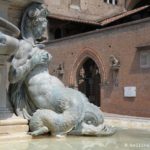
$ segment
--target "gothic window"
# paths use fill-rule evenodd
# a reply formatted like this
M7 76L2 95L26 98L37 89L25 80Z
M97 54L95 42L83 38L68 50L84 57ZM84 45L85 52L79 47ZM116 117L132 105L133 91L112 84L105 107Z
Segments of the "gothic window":
M116 5L118 4L118 0L104 0L104 2L109 4Z

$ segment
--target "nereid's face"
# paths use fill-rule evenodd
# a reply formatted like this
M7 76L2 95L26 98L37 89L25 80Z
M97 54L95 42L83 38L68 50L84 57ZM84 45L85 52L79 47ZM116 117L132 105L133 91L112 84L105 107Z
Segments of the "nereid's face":
M41 16L42 17L40 17L35 20L34 20L33 24L33 28L32 32L33 30L33 35L35 39L40 39L43 35L43 34L45 31L47 27L47 19L46 18Z

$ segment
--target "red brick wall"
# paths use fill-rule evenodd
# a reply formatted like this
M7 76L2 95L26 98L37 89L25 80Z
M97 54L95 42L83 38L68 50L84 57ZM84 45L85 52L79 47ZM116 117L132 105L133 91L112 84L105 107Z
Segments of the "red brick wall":
M143 20L118 26L89 33L78 36L71 37L66 39L58 40L47 44L47 50L53 55L53 59L50 65L50 74L57 75L56 71L59 64L64 63L64 69L65 73L63 79L62 79L65 84L69 86L69 84L75 83L76 79L75 78L76 71L78 67L84 58L88 56L94 59L100 70L102 76L101 95L101 109L106 112L128 115L141 116L150 117L150 69L141 69L140 66L139 51L136 47L143 44L150 43L150 19ZM112 78L112 72L110 68L110 63L109 58L111 54L112 54L119 58L121 63L120 69L118 73L118 80L119 84L118 87L113 85ZM123 90L125 86L135 86L137 89L137 96L134 98L125 98ZM107 82L109 84L103 84Z

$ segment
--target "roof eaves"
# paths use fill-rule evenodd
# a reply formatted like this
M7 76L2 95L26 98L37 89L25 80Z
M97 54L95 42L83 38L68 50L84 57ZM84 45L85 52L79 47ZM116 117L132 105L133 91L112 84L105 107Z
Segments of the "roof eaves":
M98 23L102 26L103 26L118 20L131 15L146 9L150 7L148 4L147 6L143 6L136 9L135 9L128 11L125 12L119 15L106 19Z
M96 25L100 26L100 24L94 21L87 20L78 18L76 18L65 16L60 15L56 14L51 14L51 13L47 16L50 18L52 18L62 20L74 22L83 23L87 24Z

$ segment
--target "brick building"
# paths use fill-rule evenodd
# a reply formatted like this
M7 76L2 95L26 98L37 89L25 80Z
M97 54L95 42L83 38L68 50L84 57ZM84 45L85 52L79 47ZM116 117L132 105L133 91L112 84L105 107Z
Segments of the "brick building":
M91 102L101 107L104 112L116 113L119 114L150 117L150 95L149 97L150 89L150 41L150 18L149 20L150 12L147 0L79 0L44 0L48 7L50 13L48 17L49 23L48 30L49 40L46 44L46 49L54 56L50 64L50 73L59 77L64 82L66 86L76 88L87 95ZM24 10L33 0L24 1L16 0L4 1L0 0L2 5L0 7L0 16L1 16L9 20L18 26L20 26L21 17ZM118 62L118 66L113 67L113 63L109 56L114 56ZM43 0L34 0L40 2Z
M119 10L117 15L113 15L109 18L103 19L98 22L96 21L92 22L88 20L88 25L94 26L95 30L80 34L49 41L47 44L47 50L53 55L53 59L50 65L50 73L59 77L67 86L79 89L88 96L91 102L101 107L104 112L114 113L128 115L150 117L150 98L149 94L150 90L150 50L149 52L150 44L150 29L149 6L144 6L142 1L133 1L127 1L125 9L128 7L128 11L122 12L126 9ZM77 20L75 16L70 22L78 23L87 27L87 21L83 16L82 20ZM114 67L110 58L112 55L118 62L118 66ZM67 15L62 19L56 15L55 19L66 21L68 21L68 17ZM50 19L51 21L51 14Z
M91 20L95 20L93 21L99 20L115 15L124 11L125 11L125 0L87 0L49 0L45 0L45 3L47 3L50 14L56 14L69 17L81 19L86 20L84 19Z
M139 0L133 0L135 1L129 0L79 0L44 0L48 7L49 13L49 39L56 39L60 37L68 36L85 32L99 28L99 23L104 20L125 12L128 10L130 10L135 7Z
M86 20L98 21L102 20L106 18L110 18L111 17L131 9L134 8L134 7L140 0L100 0L60 0L44 0L44 2L48 5L48 9L51 15L56 14L54 15L59 15L68 17L81 19Z

